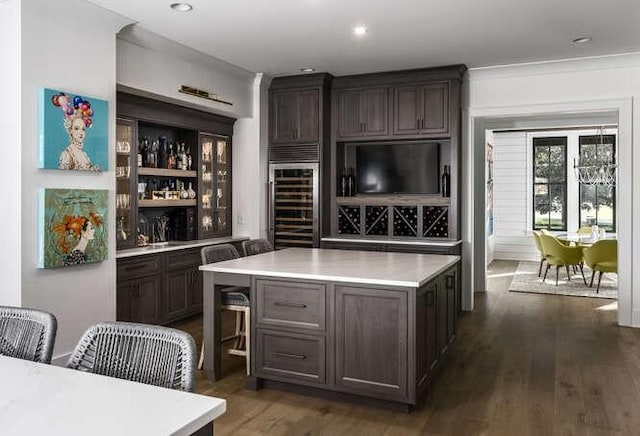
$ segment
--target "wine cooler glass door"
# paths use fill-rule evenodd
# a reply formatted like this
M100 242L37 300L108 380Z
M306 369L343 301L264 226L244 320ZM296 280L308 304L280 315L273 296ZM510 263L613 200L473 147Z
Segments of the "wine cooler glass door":
M317 246L318 233L317 229L318 217L317 196L318 190L317 165L302 165L283 164L271 166L270 174L270 191L272 202L270 218L270 226L275 249L289 247L313 247Z

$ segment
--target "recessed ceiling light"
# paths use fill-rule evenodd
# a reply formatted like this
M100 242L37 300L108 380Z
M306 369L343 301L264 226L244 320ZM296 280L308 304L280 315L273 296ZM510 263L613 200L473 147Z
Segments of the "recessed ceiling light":
M580 37L572 40L573 43L578 44L583 44L588 43L592 41L592 38L590 37Z
M315 68L309 67L304 67L299 69L301 70L299 71L306 73L314 72L315 70Z
M363 36L367 33L368 29L364 26L358 26L353 29L355 36Z
M193 9L192 5L191 5L187 3L174 3L169 6L176 11L183 12L187 12L192 10Z

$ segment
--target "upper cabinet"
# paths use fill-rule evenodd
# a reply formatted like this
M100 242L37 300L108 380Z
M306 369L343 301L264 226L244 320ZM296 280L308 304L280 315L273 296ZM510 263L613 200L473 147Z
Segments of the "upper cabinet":
M272 80L270 88L269 117L269 161L281 163L292 162L319 162L324 149L330 138L330 115L329 111L330 89L333 78L329 73L317 73L294 76L278 77Z
M415 135L441 136L449 133L449 81L422 85L416 85L398 86L394 88L394 100L393 133L400 136L407 135L417 136Z
M320 130L320 122L319 89L302 89L298 90L274 91L272 95L272 107L271 111L272 117L272 134L271 143L316 142L319 140Z
M365 89L350 89L340 90L337 94L337 135L338 139L351 139L361 137L369 137L373 136L383 138L389 136L389 89L386 87L376 87Z

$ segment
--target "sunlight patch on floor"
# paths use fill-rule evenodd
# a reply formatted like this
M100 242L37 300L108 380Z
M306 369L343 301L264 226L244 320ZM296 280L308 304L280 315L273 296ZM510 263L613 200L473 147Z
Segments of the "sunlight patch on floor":
M595 310L602 311L613 311L618 310L618 302L616 301L614 302L597 307Z

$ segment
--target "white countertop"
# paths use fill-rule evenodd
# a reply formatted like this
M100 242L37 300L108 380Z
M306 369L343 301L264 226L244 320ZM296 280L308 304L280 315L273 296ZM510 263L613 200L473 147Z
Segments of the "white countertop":
M38 363L7 357L0 355L0 435L36 435L59 436L90 435L95 436L134 435L189 435L226 412L226 400L179 391Z
M428 246L434 246L453 247L461 244L462 240L446 239L419 240L417 241L384 239L366 239L347 237L323 237L320 241L329 242L338 242L361 243L371 243L401 245Z
M357 283L388 286L419 287L460 260L460 256L345 250L290 248L202 266L199 269L205 272L214 272L315 280Z
M165 252L205 246L249 240L251 238L247 236L237 236L235 237L225 237L206 239L187 241L172 241L165 245L151 245L116 251L116 258L123 258L135 256Z

